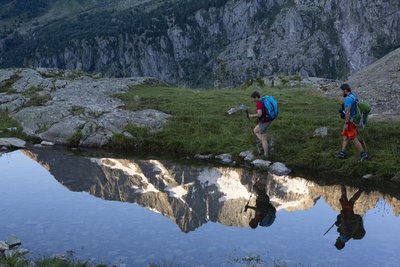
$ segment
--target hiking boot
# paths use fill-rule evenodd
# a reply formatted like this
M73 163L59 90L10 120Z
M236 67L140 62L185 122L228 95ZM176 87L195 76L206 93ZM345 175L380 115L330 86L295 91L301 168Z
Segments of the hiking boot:
M364 161L369 159L369 157L367 153L365 152L361 152L360 155L360 161Z
M337 154L337 158L341 159L345 159L346 155L346 152L345 151L341 151Z

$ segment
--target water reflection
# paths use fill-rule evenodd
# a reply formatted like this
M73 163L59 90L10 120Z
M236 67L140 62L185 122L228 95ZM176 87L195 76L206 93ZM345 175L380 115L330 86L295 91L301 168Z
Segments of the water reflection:
M337 217L335 224L337 227L337 232L340 234L335 243L335 247L339 250L343 249L346 243L351 239L359 240L363 239L366 233L365 229L364 229L362 217L354 212L354 206L355 202L359 199L363 191L360 189L348 200L346 187L343 185L341 185L341 196L339 200L341 207L340 213Z
M378 192L362 196L359 190L348 202L346 196L346 189L342 186L322 186L302 178L284 177L242 169L234 168L192 166L172 163L161 160L133 160L123 159L79 157L50 150L37 149L33 151L23 151L23 153L41 164L62 184L72 191L85 191L102 199L136 203L173 220L183 232L192 231L210 221L229 226L245 227L270 226L274 223L276 210L285 210L291 212L301 210L307 210L314 206L321 197L335 210L342 211L338 229L347 229L348 214L364 214L370 209L374 208L381 196ZM394 198L387 197L387 201L393 208L395 215L399 215L400 202ZM341 240L347 240L355 237L348 235L348 230L339 230L346 233L342 235ZM252 184L256 182L254 191L257 196L254 203L252 196ZM354 194L356 189L348 188L349 193ZM243 207L248 207L244 213Z
M257 197L255 206L249 206L250 198L245 207L245 211L251 209L255 211L254 218L250 219L249 226L254 229L259 225L263 227L267 227L271 226L274 222L276 217L276 208L271 204L270 199L266 192L266 184L264 179L259 180L254 184L253 189L256 193Z

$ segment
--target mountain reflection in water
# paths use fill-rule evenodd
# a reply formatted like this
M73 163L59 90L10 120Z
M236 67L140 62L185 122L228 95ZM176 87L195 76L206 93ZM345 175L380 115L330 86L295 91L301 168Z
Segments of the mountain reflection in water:
M135 203L169 218L177 224L182 231L187 233L196 229L207 222L217 222L226 226L249 227L249 222L257 216L256 209L245 209L250 197L249 206L256 206L256 194L253 189L255 181L261 181L271 204L277 211L284 210L290 212L311 209L321 197L337 212L343 214L343 194L343 189L340 185L334 186L322 186L302 178L279 176L251 170L230 167L196 166L177 164L162 160L135 160L108 158L101 158L79 157L50 150L43 150L39 149L32 151L23 150L23 153L43 166L62 184L70 190L80 192L85 191L94 196L107 200ZM369 210L374 208L382 196L379 192L361 193L354 204L354 214L363 215ZM385 196L385 201L391 206L395 216L399 216L400 210L400 203L398 199ZM358 189L346 187L346 193L350 196L355 195ZM279 223L279 214L274 223Z

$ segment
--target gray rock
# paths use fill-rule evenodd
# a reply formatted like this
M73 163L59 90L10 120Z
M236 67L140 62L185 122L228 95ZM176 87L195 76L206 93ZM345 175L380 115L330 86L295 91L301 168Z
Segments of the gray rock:
M24 248L19 248L17 249L16 250L16 254L20 256L25 256L23 255L29 254L29 250Z
M233 159L232 161L232 158L231 154L226 153L224 154L223 154L215 156L215 158L219 160L223 163L228 164L232 163Z
M18 131L17 130L17 128L15 127L10 127L12 128L7 128L7 131L12 132Z
M269 171L274 174L280 176L282 176L287 175L291 173L291 170L287 168L284 164L279 162L275 162L269 167Z
M15 257L13 256L17 255L16 250L12 250L8 249L10 250L6 250L5 249L4 254L7 259L10 258Z
M16 138L0 138L0 146L10 147L19 148L25 148L26 144L27 143L23 140Z
M400 183L400 174L396 174L395 176L391 178L392 183L393 182Z
M31 136L35 136L50 142L58 144L66 144L69 137L77 131L81 132L80 146L101 147L110 144L112 137L114 133L125 133L125 127L130 123L143 127L147 127L152 133L161 130L171 115L152 109L133 111L126 110L121 108L124 104L121 100L110 96L115 94L127 92L130 86L149 82L151 84L156 83L155 79L145 78L110 78L94 79L86 75L70 78L77 75L70 71L63 71L43 69L34 70L30 69L19 69L21 78L13 84L15 95L0 94L0 109L9 110L11 116L20 122L24 132ZM51 100L40 106L23 107L26 100L21 94L35 85L37 95L49 95ZM8 77L4 72L0 72L0 78L2 73Z
M56 144L54 142L44 141L42 141L41 144L43 146L53 146Z
M245 161L249 161L249 162L254 160L255 158L255 157L251 151L244 151L239 154L241 158L242 157Z
M3 252L9 249L9 245L5 242L4 241L0 241L0 252Z
M259 159L257 159L253 161L252 160L251 164L257 167L267 168L268 167L272 164L272 162L264 160Z
M373 175L371 174L367 174L363 176L362 175L362 179L372 179L373 177Z
M10 235L12 236L9 236L5 242L8 244L10 249L14 248L15 247L20 246L22 242L14 235Z
M203 160L209 160L213 158L213 154L201 155L202 154L197 154L193 157L196 159Z
M329 128L327 127L323 127L316 129L314 132L313 136L316 137L326 137L328 134Z

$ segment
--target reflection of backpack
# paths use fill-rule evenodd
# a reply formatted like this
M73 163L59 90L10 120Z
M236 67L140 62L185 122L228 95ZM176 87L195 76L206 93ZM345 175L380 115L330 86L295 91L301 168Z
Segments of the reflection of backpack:
M274 222L276 217L276 209L272 207L268 209L265 216L259 224L260 226L267 227L271 226Z
M276 100L273 96L265 96L260 99L266 109L269 116L269 121L272 121L278 117L279 111L278 104Z
M352 235L351 237L356 240L360 240L361 239L365 236L366 232L364 228L362 218L360 215L356 214L352 215L348 218L348 224L350 224L352 228Z
M364 101L360 101L352 94L349 96L356 102L357 112L356 116L354 118L354 122L356 126L360 127L364 127L367 123L368 116L371 110L370 104L368 102Z

